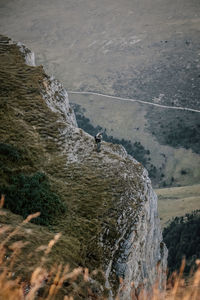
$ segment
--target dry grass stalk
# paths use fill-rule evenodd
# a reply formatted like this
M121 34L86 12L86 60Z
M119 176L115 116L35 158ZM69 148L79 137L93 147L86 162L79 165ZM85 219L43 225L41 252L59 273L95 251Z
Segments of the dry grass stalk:
M43 287L45 288L44 297L41 299L51 300L62 299L58 295L59 291L62 289L64 281L75 282L80 275L85 283L86 284L91 276L88 269L84 269L80 267L71 271L68 265L64 267L62 264L52 266L49 272L45 267L45 263L52 249L52 248L59 239L61 235L60 233L56 234L53 239L49 242L47 246L43 246L38 250L43 250L44 254L41 258L39 265L33 272L29 283L23 281L19 278L14 278L14 266L16 258L20 255L21 250L28 242L16 241L7 248L13 252L7 260L6 246L11 239L13 237L19 232L23 225L39 215L39 213L36 213L29 216L18 226L12 231L8 235L0 244L0 300L33 300L37 299L39 290ZM179 273L173 273L168 282L166 291L160 291L157 282L154 286L151 296L142 288L140 288L140 292L134 288L134 283L132 283L132 293L131 300L198 300L200 293L200 260L196 261L198 267L194 275L192 276L189 284L183 279L183 275L185 264L185 260L183 260ZM0 228L0 235L4 234L10 230L10 226L6 225ZM63 300L74 300L73 295L67 295L63 296ZM123 284L123 280L120 278L120 283L122 287L122 291L126 288ZM4 198L1 197L0 206L4 204ZM96 275L96 270L91 273ZM98 300L98 295L94 298Z
M20 278L13 278L14 272L14 266L16 258L20 255L21 249L29 243L27 242L17 241L8 246L8 242L19 233L20 229L34 218L38 217L41 213L34 213L36 214L29 215L23 222L7 235L7 236L0 244L0 300L32 300L36 299L39 289L45 285L48 281L52 282L48 288L45 299L48 300L54 300L58 292L62 287L65 280L76 280L79 275L84 273L82 268L77 268L70 272L68 265L63 268L62 264L58 266L53 266L49 273L44 266L51 251L53 247L59 239L61 235L60 233L56 234L53 239L49 242L47 246L40 247L39 251L44 250L44 255L42 256L38 267L36 267L31 276L30 283L21 281ZM0 228L0 235L4 234L12 228L6 225ZM6 247L13 252L8 259L6 252ZM4 202L4 197L2 197L0 204L2 209ZM87 268L84 274L86 280L88 277L88 271ZM68 299L73 299L70 295Z
M0 205L0 209L3 208L5 200L5 195L1 195Z

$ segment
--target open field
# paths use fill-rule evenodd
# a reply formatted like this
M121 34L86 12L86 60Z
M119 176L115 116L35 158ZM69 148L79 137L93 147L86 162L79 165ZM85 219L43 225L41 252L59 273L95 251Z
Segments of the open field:
M155 190L155 191L158 196L158 207L159 213L161 220L162 226L166 225L168 220L169 220L174 217L178 216L182 216L193 211L193 210L200 209L200 184L196 184L198 185L180 187L170 188L159 189Z
M199 95L200 91L199 80L200 59L199 54L200 30L200 4L198 0L116 0L87 0L83 1L75 0L56 0L56 6L54 0L35 0L34 3L30 0L12 0L8 1L0 0L0 24L2 33L25 43L36 52L38 64L45 64L48 70L62 81L68 90L87 90L128 97L132 98L136 97L142 100L159 102L195 108L199 107Z

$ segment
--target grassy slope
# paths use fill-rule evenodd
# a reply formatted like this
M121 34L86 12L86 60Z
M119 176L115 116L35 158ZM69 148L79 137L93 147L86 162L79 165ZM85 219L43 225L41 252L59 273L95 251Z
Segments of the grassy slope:
M11 239L9 243L7 243L7 247L14 242L19 240L25 242L29 243L24 247L23 252L23 256L18 257L17 265L15 267L15 272L21 276L29 277L32 271L40 264L40 260L43 254L43 249L39 250L38 248L42 246L47 246L50 240L54 239L54 232L49 231L47 227L37 225L30 223L22 226L18 233L13 237ZM47 265L51 264L55 262L66 263L66 261L70 259L70 262L76 262L76 247L77 247L75 239L62 235L60 239L53 249L51 253L47 262ZM1 211L0 218L1 225L8 225L9 229L3 237L3 239L1 235L1 241L7 237L7 233L16 230L17 226L21 226L23 219L21 216L14 214L9 211L4 209L5 210ZM61 248L64 248L65 250L61 252ZM76 264L73 265L76 266Z
M53 253L52 261L63 262L69 262L75 266L80 265L87 266L93 269L102 267L103 255L108 259L111 254L112 247L118 237L119 232L117 221L120 209L123 203L119 203L120 196L129 184L129 182L121 179L116 175L124 172L123 167L128 171L130 161L119 157L113 153L102 151L100 156L93 150L81 164L66 164L67 154L61 153L63 137L58 130L66 125L58 120L58 115L48 108L40 93L43 80L48 80L41 66L37 67L26 66L16 45L6 45L0 44L0 51L1 103L0 117L1 119L0 130L1 142L15 146L22 154L22 159L15 164L11 163L4 155L0 156L2 161L0 172L2 182L7 185L10 176L19 173L32 174L38 171L44 172L49 178L53 190L59 194L61 198L67 205L67 212L59 218L54 226L49 229L34 225L29 225L33 233L31 237L36 246L52 237L54 232L62 232L62 238L58 243L56 249ZM140 173L142 170L140 165L133 166L131 161L134 174L134 178L131 184L135 186L136 195L141 185ZM99 236L105 228L109 228L106 238L108 243L104 252L98 241ZM103 162L101 155L111 161L116 161L115 166ZM12 216L6 220L0 215L1 223L13 223ZM23 269L24 260L18 264L18 269ZM33 262L37 262L40 254L34 253L36 257ZM35 251L31 242L29 251ZM132 198L128 204L133 205ZM20 222L16 217L16 223ZM137 199L135 203L137 209Z
M194 210L199 209L200 209L200 186L198 183L197 185L180 187L159 189L155 190L158 196L158 207L159 213L161 220L161 222L163 226L172 218L177 216L181 216Z
M179 147L171 147L167 145L162 145L151 132L155 129L151 125L152 122L155 128L157 125L157 133L161 125L160 134L165 128L162 121L163 116L169 114L168 110L157 108L148 107L147 105L142 105L138 103L129 102L125 102L113 99L108 99L104 97L94 96L74 95L70 95L70 101L81 105L85 110L84 115L90 119L91 123L95 126L99 125L107 129L107 134L122 139L130 140L134 143L136 141L140 141L145 148L150 150L151 163L156 166L159 171L165 175L164 177L157 182L157 186L162 186L164 181L168 185L174 184L174 186L181 185L190 185L198 183L200 179L200 173L199 169L200 159L200 155L194 152L190 149L186 149ZM171 124L173 124L173 118L177 119L177 111L173 112L170 112ZM183 111L178 113L179 118L183 117L182 122L184 122L185 114ZM193 117L189 112L190 122L187 126L193 126ZM147 117L150 112L154 119L149 125L148 117ZM182 170L186 170L186 175L181 173ZM174 182L170 182L173 176ZM171 132L173 132L173 128L171 128ZM188 142L188 147L190 146Z
M58 133L58 126L62 124L56 123L58 117L49 110L42 99L40 92L40 84L45 76L42 67L33 68L26 65L16 45L9 46L1 45L0 50L1 60L0 58L1 66L0 70L1 84L0 90L1 94L1 120L0 129L1 141L15 146L23 154L21 160L14 164L4 157L1 157L1 182L7 184L11 175L17 174L22 172L26 174L32 174L38 170L45 172L48 166L47 161L54 158L54 163L61 167L62 162L62 158L58 153L59 148L49 139L45 139L46 135L55 137ZM70 261L76 264L80 263L79 251L81 246L78 240L71 238L69 235L64 237L65 250L63 252L63 241L58 243L58 247L53 260L62 261L66 262L66 258ZM53 233L50 233L47 229L40 226L36 226L30 225L33 234L28 237L38 246L48 241L53 237ZM16 218L10 213L8 218L1 217L1 223L11 223L13 227L20 222L20 218ZM35 259L30 260L34 263L38 261L38 257L41 257L39 252ZM34 251L34 247L31 243L28 253ZM23 271L27 270L23 266L23 262L18 267ZM73 259L69 258L73 255Z

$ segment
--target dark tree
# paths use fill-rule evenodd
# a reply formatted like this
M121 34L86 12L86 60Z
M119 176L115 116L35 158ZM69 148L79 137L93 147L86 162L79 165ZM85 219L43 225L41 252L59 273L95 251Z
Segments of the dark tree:
M164 229L163 233L163 237L169 251L168 258L168 262L169 274L175 270L179 270L183 257L187 258L186 259L186 263L185 274L189 274L191 267L195 266L195 260L200 258L200 210L196 210L190 214L187 214L183 217L178 217L174 218L168 226Z

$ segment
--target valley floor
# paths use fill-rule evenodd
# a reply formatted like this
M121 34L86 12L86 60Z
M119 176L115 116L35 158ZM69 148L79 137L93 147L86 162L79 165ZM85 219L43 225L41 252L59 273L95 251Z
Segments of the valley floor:
M179 187L167 188L159 189L155 190L155 191L158 196L158 209L161 220L161 223L164 228L172 217L173 218L177 216L182 216L193 211L194 210L200 209L200 183L195 185Z

